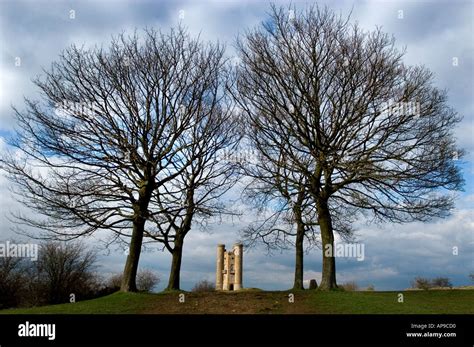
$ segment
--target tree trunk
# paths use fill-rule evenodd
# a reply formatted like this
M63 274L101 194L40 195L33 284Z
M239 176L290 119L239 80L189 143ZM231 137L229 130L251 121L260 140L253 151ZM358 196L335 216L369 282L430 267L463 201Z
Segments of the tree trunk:
M128 254L124 270L122 282L121 287L121 291L128 292L137 292L136 281L136 277L141 249L143 237L144 228L145 224L145 220L140 218L139 220L133 222L133 229L131 241L129 248L129 254Z
M184 238L181 234L177 234L174 244L174 248L172 252L172 258L171 267L168 284L166 290L180 290L180 275Z
M304 227L300 221L298 221L297 228L297 232L295 246L296 250L295 267L295 271L294 284L293 289L300 290L304 289L303 282L303 274L304 266L303 262L304 258L303 250L304 232Z
M337 288L336 277L336 271L334 243L334 237L330 212L328 207L327 200L319 199L317 205L320 228L323 248L322 251L323 255L322 278L319 288L321 290L331 290Z
M135 214L133 221L133 227L132 236L129 248L129 253L127 257L122 280L121 291L128 292L137 292L136 282L136 278L141 250L146 221L148 217L148 207L153 189L153 184L149 184L153 181L149 172L147 171L145 175L144 181L139 193L139 198L137 202L133 207Z

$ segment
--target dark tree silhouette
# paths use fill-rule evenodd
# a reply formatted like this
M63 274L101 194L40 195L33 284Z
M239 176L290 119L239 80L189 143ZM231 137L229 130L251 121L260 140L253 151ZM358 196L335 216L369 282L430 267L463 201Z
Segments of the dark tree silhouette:
M242 234L247 246L251 247L262 242L267 248L269 252L294 247L295 251L295 267L293 289L303 289L305 240L307 251L315 246L320 247L320 236L318 232L317 211L306 188L305 176L294 170L290 170L284 153L277 146L263 147L257 138L259 133L247 128L246 136L250 141L240 163L246 177L251 178L244 188L244 196L248 202L257 209L259 219L251 224L243 230ZM334 205L330 207L334 216L333 220L334 228L344 240L351 240L353 233L351 226L352 217L349 213L351 209L342 209ZM274 134L280 138L286 134Z
M280 154L279 160L275 162L266 156L268 151L276 152L278 148L267 148L267 150L260 148L260 151L251 151L248 160L242 160L243 173L251 179L245 187L244 196L251 205L257 208L259 219L251 224L243 230L242 235L247 247L251 247L259 243L264 243L269 251L295 247L295 272L293 289L303 289L303 273L304 243L305 239L310 247L318 244L319 239L315 229L315 210L312 206L304 184L304 178L300 174L298 180L292 180L287 176L292 173L287 171L282 163L284 156ZM253 140L248 146L254 145L259 149L259 144L254 137L259 135L249 130L246 135ZM293 173L295 177L299 173Z
M56 239L71 239L89 235L100 229L113 231L116 238L129 242L129 253L126 261L121 291L137 291L135 280L147 221L156 220L162 211L163 187L190 171L202 153L198 152L188 155L190 150L200 146L202 139L188 135L197 129L196 124L201 124L225 107L221 102L221 73L223 69L223 46L204 43L192 38L184 29L180 28L166 34L147 29L142 37L136 34L130 37L121 35L111 41L110 48L80 48L73 46L65 50L60 57L42 77L35 80L42 96L39 101L26 100L26 110L15 110L18 126L18 136L11 143L17 150L1 158L1 166L13 182L19 198L25 205L43 216L38 219L23 215L15 215L17 222L46 231L40 237ZM219 141L208 137L207 141Z
M32 275L36 293L39 297L38 301L53 304L68 302L72 293L80 300L90 294L94 287L98 287L98 281L94 272L96 265L96 255L94 251L88 249L82 244L75 242L62 243L56 242L50 242L42 244L38 260L33 266L34 268Z
M350 207L373 216L375 220L397 222L423 221L448 215L455 197L448 191L461 189L463 181L460 172L453 159L462 157L462 151L456 147L452 129L461 118L447 104L446 92L434 86L432 73L423 66L407 66L402 61L403 53L395 48L393 39L378 29L366 32L330 11L313 6L291 17L284 8L272 7L271 18L256 29L246 33L237 45L241 61L238 67L235 99L244 111L248 125L252 130L251 141L267 162L285 166L286 170L303 175L306 189L317 211L317 223L320 229L323 249L323 268L320 289L325 290L337 287L334 253L326 251L334 248L334 218L336 214L330 207L334 204L340 208ZM293 186L298 187L300 176L287 175ZM286 160L282 163L278 160L283 154Z
M172 254L172 260L167 290L180 290L180 273L184 241L193 224L205 228L211 218L234 214L221 200L222 195L228 191L237 181L238 169L237 163L230 160L229 154L233 152L241 137L238 117L234 117L233 110L223 87L221 98L212 101L222 106L208 105L210 109L207 117L197 118L191 129L182 137L183 145L190 143L181 153L183 161L192 163L174 179L160 187L155 194L155 199L160 207L160 213L153 216L154 227L147 228L145 235L163 244L166 249ZM229 74L220 74L223 79L216 87L228 85Z

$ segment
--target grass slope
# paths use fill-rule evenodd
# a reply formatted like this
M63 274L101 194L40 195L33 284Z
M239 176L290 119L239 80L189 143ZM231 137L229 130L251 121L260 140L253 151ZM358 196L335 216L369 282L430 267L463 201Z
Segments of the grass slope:
M428 314L474 314L474 290L441 290L390 292L342 292L294 291L294 303L288 303L288 296L291 291L262 291L252 290L238 292L185 293L185 303L179 303L179 292L152 294L124 293L117 293L101 298L69 304L64 304L24 309L17 309L1 310L0 314L139 314L143 313L160 314L266 314L270 313L279 314ZM398 293L404 293L404 303L398 303Z
M154 301L157 300L158 294L124 293L118 292L111 295L91 300L81 301L75 303L71 303L27 308L0 310L0 314L131 314L138 313L146 309L147 306Z

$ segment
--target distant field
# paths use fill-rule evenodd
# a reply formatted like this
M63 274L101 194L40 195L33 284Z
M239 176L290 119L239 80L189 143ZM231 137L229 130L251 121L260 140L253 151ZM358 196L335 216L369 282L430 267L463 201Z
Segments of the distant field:
M384 292L371 291L351 292L336 291L332 292L304 291L271 291L249 290L238 292L219 292L197 293L179 292L152 294L128 293L116 293L102 298L74 303L31 308L2 310L0 314L187 314L339 314L474 314L474 290L454 290L445 290ZM398 303L398 293L404 294L404 303ZM185 303L179 303L179 293L184 293ZM294 293L294 303L289 303L288 299L289 293Z

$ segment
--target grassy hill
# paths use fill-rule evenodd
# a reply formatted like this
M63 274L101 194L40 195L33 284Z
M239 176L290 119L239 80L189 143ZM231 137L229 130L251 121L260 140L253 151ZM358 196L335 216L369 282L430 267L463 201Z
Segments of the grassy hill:
M211 292L201 293L179 292L170 292L154 294L130 293L117 293L101 298L81 302L23 309L1 310L0 314L187 314L295 314L299 313L306 314L450 314L474 314L474 290L454 290L445 290L384 292L371 291L351 292L336 291L332 292L304 291L272 291L246 290L238 292ZM179 303L179 293L185 294L185 303ZM398 303L398 293L404 294L404 303ZM289 303L288 298L289 293L294 293L294 303Z

